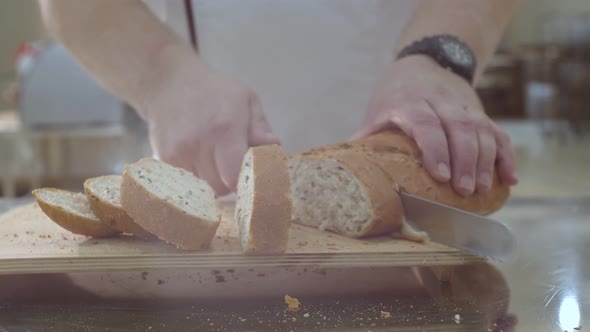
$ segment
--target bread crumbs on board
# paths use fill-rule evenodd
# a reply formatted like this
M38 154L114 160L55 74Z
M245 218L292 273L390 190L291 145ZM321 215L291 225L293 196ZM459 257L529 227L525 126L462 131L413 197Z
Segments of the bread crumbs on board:
M287 305L289 310L296 310L300 309L301 304L299 300L296 298L292 297L288 295L285 295L284 298L285 302Z

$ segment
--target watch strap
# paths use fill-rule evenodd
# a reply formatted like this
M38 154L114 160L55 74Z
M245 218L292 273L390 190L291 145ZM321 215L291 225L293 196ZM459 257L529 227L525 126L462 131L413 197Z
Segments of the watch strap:
M477 65L475 55L468 45L455 36L445 34L441 35L430 36L416 41L407 46L400 51L395 60L411 55L424 55L429 57L442 67L450 70L472 84L474 79L475 71Z

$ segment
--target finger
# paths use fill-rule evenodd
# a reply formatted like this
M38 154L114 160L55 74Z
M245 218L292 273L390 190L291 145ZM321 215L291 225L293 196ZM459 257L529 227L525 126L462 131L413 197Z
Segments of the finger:
M248 148L248 143L246 139L246 133L231 132L217 140L214 150L214 158L217 171L218 169L219 176L225 187L229 191L235 190L243 158Z
M249 127L248 140L249 145L254 146L270 144L281 144L280 139L273 134L271 126L265 114L262 110L262 106L257 96L253 96L250 101L250 106L251 114Z
M172 148L163 149L163 152L168 152L163 154L161 157L159 153L155 154L160 158L155 158L161 160L175 167L181 168L193 174L198 177L199 176L197 170L195 166L195 160L193 156L199 156L199 147L197 143L190 141L186 141L184 142L176 142L176 145Z
M200 177L200 175L198 171L197 165L194 160L190 160L187 158L172 158L169 164L176 167L181 168L191 173L196 177Z
M209 144L201 147L195 166L201 178L208 182L208 183L213 189L217 195L224 195L229 192L228 188L222 180L219 174L216 164L214 152L215 147Z
M455 107L439 105L436 110L442 122L447 134L449 144L451 160L453 186L458 193L464 195L469 195L473 193L475 189L475 180L479 149L477 133L474 122L467 113Z
M433 178L439 181L446 182L451 178L450 166L449 147L446 135L443 129L442 124L438 116L432 109L428 103L422 102L408 107L406 111L395 112L391 117L391 122L402 129L406 134L415 140L421 152L424 165Z
M476 185L476 190L479 192L487 192L492 187L492 176L494 169L494 165L496 157L496 142L493 133L487 128L477 130L478 148L477 176Z
M446 136L441 124L440 119L427 102L418 102L394 110L382 112L373 117L373 121L367 122L365 126L350 139L354 140L389 128L398 128L414 140L422 153L423 162L427 170L431 175L435 179L442 182L448 181L451 177L450 170L450 165L449 150Z
M514 185L518 183L518 180L515 173L515 159L514 152L509 136L501 129L495 125L493 125L495 129L495 136L497 147L497 156L496 154L497 167L501 182L508 185Z
M355 133L349 138L349 141L352 141L360 139L365 137L371 135L374 131L372 127L363 126L362 128Z

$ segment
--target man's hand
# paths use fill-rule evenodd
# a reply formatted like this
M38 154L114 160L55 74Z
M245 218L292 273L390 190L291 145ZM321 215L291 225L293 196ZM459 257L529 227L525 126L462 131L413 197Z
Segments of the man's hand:
M220 196L234 191L243 157L249 146L278 143L263 112L257 95L241 83L225 79L207 69L204 65L197 63L191 66L183 66L162 86L162 90L142 103L146 108L143 113L148 123L151 143L159 157L164 161L186 169L208 182Z
M387 70L383 79L379 83L369 105L367 117L363 126L354 138L362 137L390 127L398 127L415 140L422 153L425 167L434 178L440 181L451 180L456 191L464 195L472 194L476 190L483 193L491 188L494 167L496 164L502 182L511 185L516 183L514 160L514 153L508 135L493 122L484 112L475 90L462 78L438 65L430 59L424 56L415 55L407 57L393 63Z
M234 190L243 156L249 146L278 143L262 111L258 97L251 90L240 83L225 79L214 73L204 64L191 47L152 14L143 1L139 0L120 1L116 0L44 0L40 2L45 25L53 36L68 48L78 61L97 81L114 94L129 103L148 123L152 146L162 160L191 171L211 184L219 196Z

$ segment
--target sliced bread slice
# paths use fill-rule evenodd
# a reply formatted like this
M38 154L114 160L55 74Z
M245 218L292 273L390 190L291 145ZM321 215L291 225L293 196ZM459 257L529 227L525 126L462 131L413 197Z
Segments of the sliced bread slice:
M84 194L51 188L42 188L33 190L32 194L43 212L54 222L63 228L73 233L93 237L108 237L115 236L121 232L102 222L91 210L89 202Z
M108 175L87 179L84 183L84 191L89 202L90 207L96 216L104 223L124 233L131 234L143 239L149 240L157 238L153 234L149 233L136 223L132 219L123 208L120 202L120 189L122 180L122 176L118 175Z
M372 235L376 235L399 230L403 223L403 209L400 197L391 184L386 174L376 165L366 160L362 154L354 151L331 152L325 154L321 153L309 155L296 155L289 158L289 168L292 196L295 212L293 222L338 233L345 236L356 238Z
M239 236L245 254L277 254L284 253L287 249L291 221L293 209L291 200L290 183L286 156L279 145L267 145L265 146L251 147L245 155L238 180L235 213L235 218L239 231Z
M121 188L121 204L130 217L144 229L165 241L187 250L201 250L209 247L219 225L221 218L213 189L204 181L195 177L192 173L152 158L144 158L137 162L126 166L123 173Z

